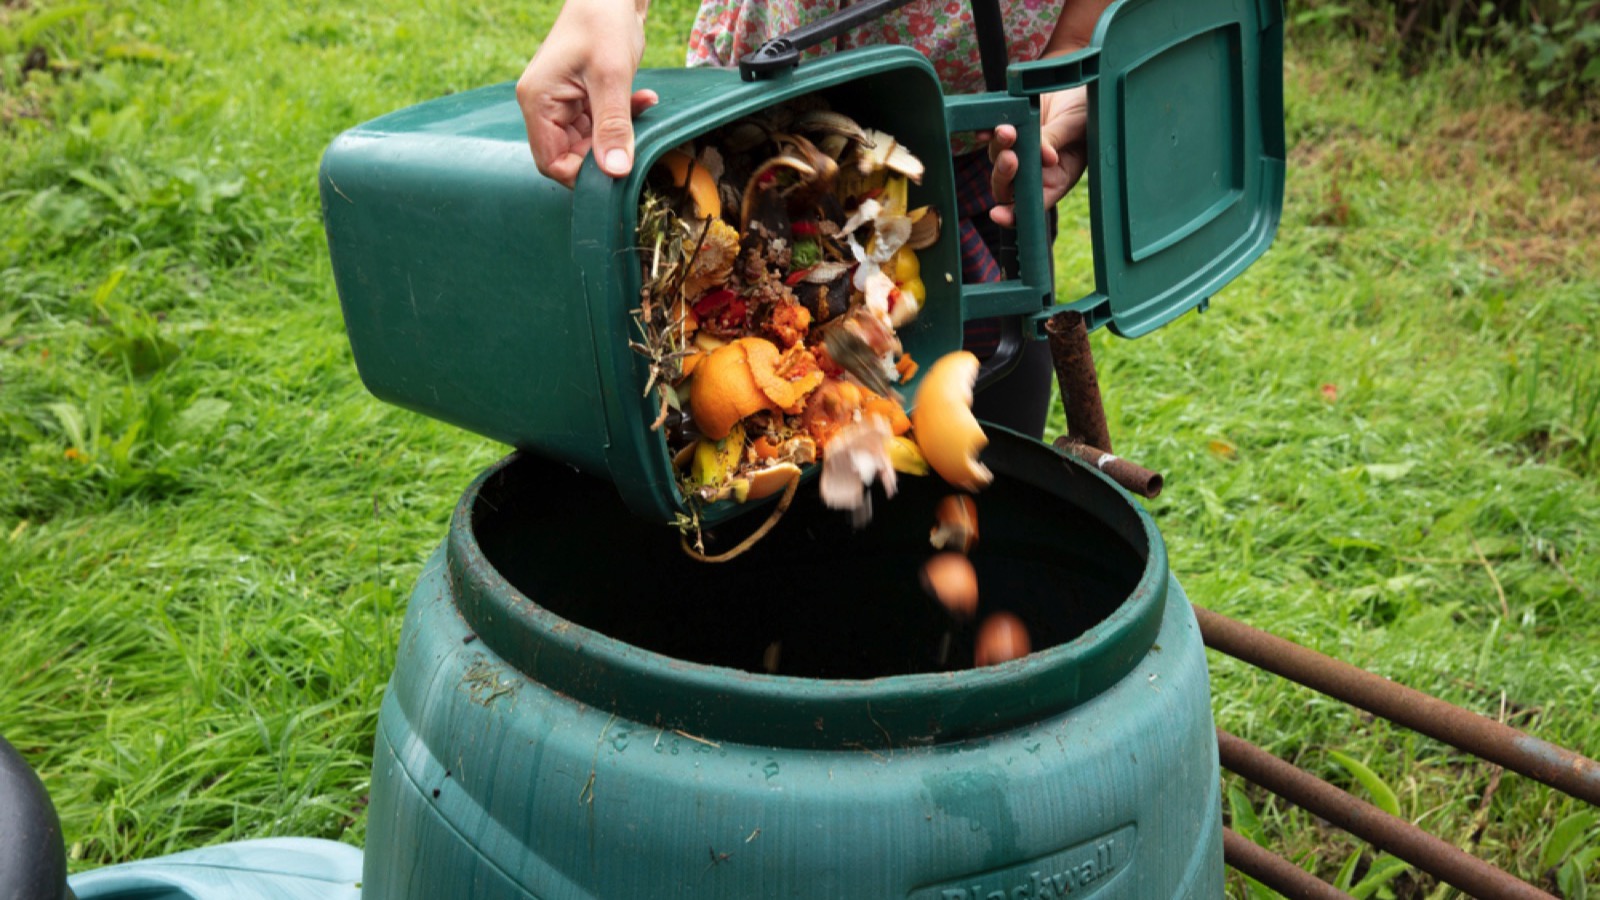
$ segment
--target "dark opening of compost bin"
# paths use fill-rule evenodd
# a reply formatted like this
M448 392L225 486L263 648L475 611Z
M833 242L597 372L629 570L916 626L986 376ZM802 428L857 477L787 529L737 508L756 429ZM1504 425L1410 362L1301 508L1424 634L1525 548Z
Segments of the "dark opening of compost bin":
M814 483L804 483L781 523L749 552L725 564L705 564L685 557L675 530L631 516L610 484L525 455L506 465L484 485L473 510L472 527L486 559L518 591L550 612L618 640L680 660L761 672L768 648L778 642L778 674L814 678L870 678L968 667L973 657L973 625L952 627L949 615L919 585L919 568L935 552L927 540L938 500L954 491L937 477L901 477L895 498L875 497L872 523L853 531L847 514L822 507ZM1021 454L1003 438L985 458L1003 474L977 498L981 538L971 554L980 585L980 617L1005 610L1025 622L1037 651L1075 640L1127 600L1145 571L1150 545L1130 505L1105 483L1040 447ZM1055 469L1058 496L1029 482L1030 467L1017 467L1011 456ZM718 546L732 545L752 526L743 519L706 536ZM952 633L946 666L938 658L947 630Z

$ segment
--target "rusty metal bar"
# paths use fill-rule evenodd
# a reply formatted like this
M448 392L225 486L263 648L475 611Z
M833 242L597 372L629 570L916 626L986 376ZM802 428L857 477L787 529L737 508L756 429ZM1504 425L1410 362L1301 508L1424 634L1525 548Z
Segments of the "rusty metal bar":
M1046 321L1045 330L1058 381L1068 429L1067 438L1073 442L1111 451L1112 445L1106 421L1086 324L1082 313L1068 310L1055 314Z
M1094 466L1128 491L1152 499L1160 494L1164 485L1164 480L1162 475L1096 447L1074 441L1065 435L1054 440L1054 446Z
M1283 858L1224 827L1223 834L1223 846L1224 860L1227 865L1257 880L1291 900L1355 900L1348 894L1339 890Z
M1600 764L1586 757L1513 728L1203 608L1194 607L1206 646L1308 687L1548 785L1591 804L1600 805Z
M1164 485L1164 476L1112 454L1111 442L1085 319L1081 313L1068 310L1053 315L1045 324L1049 347L1058 382L1067 424L1067 434L1056 439L1053 446L1093 465L1128 491L1150 498L1158 496Z
M1252 782L1296 804L1352 834L1481 900L1556 900L1552 896L1400 818L1391 815L1311 775L1218 728L1219 753L1222 766Z

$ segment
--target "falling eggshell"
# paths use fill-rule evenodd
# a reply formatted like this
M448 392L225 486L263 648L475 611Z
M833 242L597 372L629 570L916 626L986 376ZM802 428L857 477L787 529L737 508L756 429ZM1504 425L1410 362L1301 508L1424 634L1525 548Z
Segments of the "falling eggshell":
M961 494L944 497L936 508L936 524L930 533L930 542L935 548L955 550L966 554L976 542L978 535L976 504L970 496Z
M962 553L944 552L931 557L924 565L921 572L921 580L925 590L942 604L953 617L968 622L975 614L978 603L978 587L976 573L970 561Z
M912 428L919 446L932 469L953 486L975 493L991 482L993 475L977 458L988 440L971 411L973 388L980 364L976 356L968 351L956 351L942 357L930 366L918 388L911 416Z
M1016 616L1005 612L997 612L986 617L980 626L975 645L975 666L980 667L998 664L1026 656L1031 650L1030 640L1026 628Z

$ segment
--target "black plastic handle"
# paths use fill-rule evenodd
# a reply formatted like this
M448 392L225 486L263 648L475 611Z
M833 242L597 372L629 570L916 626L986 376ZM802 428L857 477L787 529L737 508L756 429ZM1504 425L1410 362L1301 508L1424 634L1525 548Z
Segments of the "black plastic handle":
M772 73L797 66L804 51L908 4L912 0L863 0L843 7L821 19L769 40L740 60L741 78L746 81L753 81Z
M908 4L912 0L862 0L849 4L821 19L769 40L740 60L741 78L746 81L752 81L798 65L803 52ZM1007 90L1006 75L1008 52L998 0L971 0L986 90L993 92Z

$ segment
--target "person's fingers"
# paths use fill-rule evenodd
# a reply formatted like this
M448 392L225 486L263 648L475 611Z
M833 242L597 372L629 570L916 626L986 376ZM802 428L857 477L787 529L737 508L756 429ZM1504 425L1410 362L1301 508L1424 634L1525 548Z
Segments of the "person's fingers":
M602 171L614 178L624 177L631 169L634 149L633 142L632 115L634 96L630 89L633 73L630 67L610 65L594 65L586 74L589 109L593 124L593 147L596 161Z
M991 189L997 205L990 210L990 218L996 224L1006 228L1015 227L1014 201L1015 197L1014 184L1019 165L1017 154L1013 149L1005 149L997 152L994 157L991 178ZM1010 143L1014 143L1015 136L1013 132Z
M1014 150L1007 149L1000 152L995 158L991 178L991 189L997 204L1009 204L1014 202L1014 182L1019 166L1018 156Z
M518 104L522 111L530 148L538 169L545 176L571 187L575 180L578 167L570 158L577 144L584 144L576 153L579 163L587 147L585 131L576 127L581 116L581 88L552 80L543 73L536 58L527 68L517 84L515 92Z
M630 99L630 114L635 118L659 102L659 96L655 91L648 89L642 89L634 91Z
M1081 87L1053 94L1046 94L1041 102L1041 142L1059 148L1074 145L1084 140L1087 132L1087 90Z
M988 139L988 152L991 162L995 161L1001 152L1009 149L1015 145L1017 135L1014 125L1000 125L995 128Z

